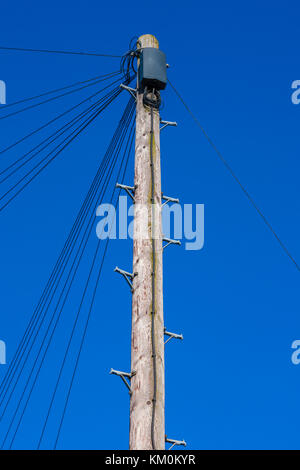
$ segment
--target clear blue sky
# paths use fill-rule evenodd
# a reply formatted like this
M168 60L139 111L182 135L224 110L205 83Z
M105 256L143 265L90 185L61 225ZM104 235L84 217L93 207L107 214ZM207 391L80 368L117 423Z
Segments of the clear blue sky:
M205 247L198 252L172 247L165 252L164 267L165 316L168 329L184 333L184 342L170 342L166 352L166 431L169 436L187 440L189 449L257 449L300 448L299 422L300 416L299 398L300 368L291 363L291 343L300 337L299 308L299 274L210 147L171 90L166 88L162 118L178 121L178 128L165 130L162 139L163 191L188 203L205 203ZM299 3L274 1L230 2L159 2L153 8L147 3L132 4L89 1L82 3L52 0L51 5L30 1L6 2L1 7L1 29L0 42L2 46L93 51L121 54L126 51L131 37L145 33L156 34L171 66L168 73L204 126L296 259L300 262L299 133L300 107L291 103L291 82L300 78L299 61ZM0 338L7 343L8 363L14 353L82 201L127 97L123 98L78 141L63 154L0 215L1 246L0 251L1 316ZM128 445L128 394L120 380L108 374L110 367L128 371L130 363L130 296L127 286L113 271L115 264L131 270L131 241L119 241L111 244L58 448L126 449ZM0 52L0 79L7 82L7 103L117 69L118 59ZM67 330L60 335L15 442L15 448L35 448L46 411L61 350L67 339ZM65 108L64 101L3 121L1 125L1 149ZM43 446L51 448L59 415L59 406L50 423ZM16 151L1 157L1 169L20 155ZM127 183L133 183L132 160ZM0 425L1 436L8 425L5 419ZM0 365L0 379L7 368ZM70 308L66 314L70 320L73 313Z

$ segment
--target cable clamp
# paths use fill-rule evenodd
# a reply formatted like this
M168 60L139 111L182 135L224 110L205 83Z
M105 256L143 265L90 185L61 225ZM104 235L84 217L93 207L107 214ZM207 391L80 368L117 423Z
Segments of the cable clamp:
M133 201L134 202L135 202L134 195L135 191L135 187L130 186L122 184L117 183L116 186L116 188L124 189Z
M181 242L179 240L175 240L167 238L163 238L163 241L167 243L162 247L163 249L163 250L167 247L172 244L175 245L181 245Z
M114 270L114 272L116 272L122 275L125 279L130 287L131 291L132 293L133 291L133 283L132 285L133 278L138 274L136 273L130 273L121 269L117 267Z
M185 446L187 445L185 441L183 440L179 440L171 439L167 438L167 435L165 438L165 442L170 443L172 444L170 448L167 450L171 450L175 445L180 446Z
M136 99L137 89L135 89L123 84L122 85L121 83L120 88L124 89L130 93L133 97L135 100L136 102Z
M127 379L130 381L133 376L136 375L136 371L131 371L133 372L128 373L121 371L119 371L112 369L110 370L110 374L116 375L120 377L128 389L131 396L132 392L130 385L126 379Z
M160 127L160 132L165 128L168 126L175 127L177 127L177 122L166 121L161 119L160 122L162 125L161 129Z
M165 326L164 331L164 335L165 335L169 337L165 342L164 344L166 345L172 338L176 339L183 340L183 336L182 334L178 334L170 332L167 331Z

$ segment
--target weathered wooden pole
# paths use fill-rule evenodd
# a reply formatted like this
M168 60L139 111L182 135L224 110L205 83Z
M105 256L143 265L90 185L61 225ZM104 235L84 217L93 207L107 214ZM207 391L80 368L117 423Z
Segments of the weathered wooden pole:
M164 367L164 337L162 267L162 234L160 209L161 205L160 132L160 121L159 110L144 104L143 99L143 92L137 82L136 134L135 153L135 207L133 257L133 272L136 273L133 280L132 317L131 370L136 372L131 381L130 422L130 450L136 450L165 449L165 390ZM138 41L138 48L159 48L157 39L151 35L142 35Z

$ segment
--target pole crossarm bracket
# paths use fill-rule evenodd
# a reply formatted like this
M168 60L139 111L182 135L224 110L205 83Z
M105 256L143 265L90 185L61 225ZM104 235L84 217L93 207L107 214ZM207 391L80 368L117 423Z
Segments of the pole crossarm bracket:
M162 205L162 207L166 204L170 202L177 203L179 203L179 199L177 198L169 197L162 194L162 198L165 202Z
M165 342L164 344L166 345L172 338L177 339L183 340L183 336L182 334L178 334L170 332L167 331L165 327L164 329L164 335L169 336L169 337Z
M170 443L172 444L168 450L171 450L174 446L178 445L176 446L185 446L187 445L185 441L183 440L178 440L166 438L168 437L166 435L165 442Z
M123 84L122 85L121 83L120 88L124 89L130 93L133 97L135 100L136 102L136 97L137 89L132 88Z
M160 120L160 122L162 125L161 129L160 127L160 132L166 127L168 126L177 127L177 122L166 121L164 120Z
M121 269L117 267L114 270L114 272L116 272L122 275L125 279L130 287L131 291L132 293L133 291L133 283L132 285L133 278L138 274L136 273L130 273Z
M163 246L163 250L168 246L172 244L175 245L181 245L181 242L179 240L175 240L167 238L166 239L164 236L163 241L167 243Z
M120 377L128 389L130 394L132 393L130 385L126 379L126 378L130 381L133 376L136 375L136 371L132 371L131 373L123 372L124 371L119 371L112 369L110 370L110 374L112 374Z
M134 195L135 191L135 187L130 186L122 184L117 183L116 186L116 188L124 189L133 201L134 202L135 202Z

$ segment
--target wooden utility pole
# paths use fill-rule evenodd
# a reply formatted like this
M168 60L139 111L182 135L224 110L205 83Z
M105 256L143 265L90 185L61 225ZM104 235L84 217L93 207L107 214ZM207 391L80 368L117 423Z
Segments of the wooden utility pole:
M135 209L133 255L133 274L132 319L131 370L136 372L131 381L130 422L130 450L138 450L165 449L165 389L164 366L164 327L163 312L162 259L161 191L160 144L160 117L158 109L143 104L143 92L137 83L136 132L135 155ZM148 47L159 48L157 39L151 35L142 35L138 41L138 49Z

